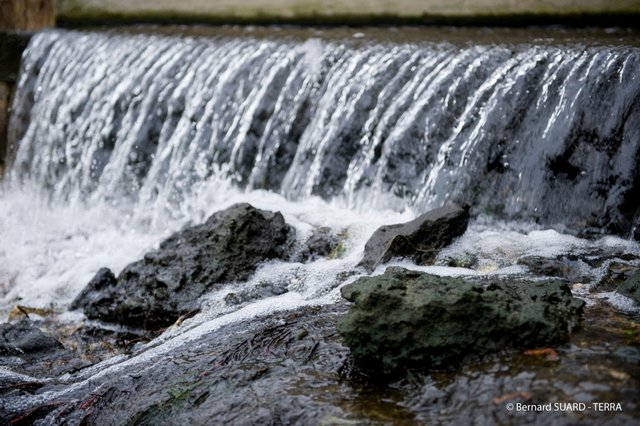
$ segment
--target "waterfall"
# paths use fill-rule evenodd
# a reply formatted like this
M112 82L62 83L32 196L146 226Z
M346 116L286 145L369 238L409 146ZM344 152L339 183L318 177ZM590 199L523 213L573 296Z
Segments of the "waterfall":
M36 34L25 53L14 106L10 132L12 162L9 181L37 183L54 199L68 201L130 203L137 215L169 210L189 199L198 185L214 178L245 189L267 189L297 201L314 195L340 200L353 209L410 208L417 214L452 200L471 204L477 213L579 229L598 227L617 234L629 233L637 214L640 188L640 49L632 46L566 45L487 45L459 46L443 43L357 43L347 40L228 37L178 37L161 35L55 31Z

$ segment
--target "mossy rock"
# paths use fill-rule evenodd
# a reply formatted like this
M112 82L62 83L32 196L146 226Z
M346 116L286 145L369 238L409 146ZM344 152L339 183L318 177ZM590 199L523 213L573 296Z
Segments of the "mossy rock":
M461 360L470 355L482 355L508 348L521 348L544 346L567 341L571 332L578 324L584 302L573 297L567 284L558 280L539 281L491 280L479 283L460 278L442 277L391 267L381 276L363 278L342 288L342 296L353 303L348 314L339 320L337 327L349 347L354 358L362 369L389 374L399 370L440 368Z

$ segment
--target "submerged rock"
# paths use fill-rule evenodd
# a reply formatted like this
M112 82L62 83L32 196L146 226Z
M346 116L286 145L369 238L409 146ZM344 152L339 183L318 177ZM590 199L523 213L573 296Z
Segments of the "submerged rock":
M465 232L469 221L469 208L452 204L428 212L407 223L382 226L376 230L366 244L363 258L360 264L370 271L395 257L404 257L411 258L416 264L423 265L433 263L439 249L451 244L453 240Z
M212 215L204 224L185 229L174 234L162 243L158 249L146 254L143 259L127 266L117 278L108 269L101 269L72 304L73 309L82 308L88 317L143 328L163 327L171 324L180 316L199 308L198 298L219 284L246 280L253 274L260 262L272 259L285 259L289 257L295 234L295 230L285 222L281 214L257 209L248 204L238 204Z
M629 277L618 287L617 292L626 296L634 300L636 303L640 304L640 270Z
M561 281L520 282L491 280L483 285L458 278L440 277L393 267L380 276L363 278L342 288L342 296L353 303L347 315L338 322L338 330L344 337L356 361L365 369L388 373L407 368L420 368L440 367L471 355L481 355L512 347L531 347L567 341L571 330L577 325L584 302L572 297L569 287Z

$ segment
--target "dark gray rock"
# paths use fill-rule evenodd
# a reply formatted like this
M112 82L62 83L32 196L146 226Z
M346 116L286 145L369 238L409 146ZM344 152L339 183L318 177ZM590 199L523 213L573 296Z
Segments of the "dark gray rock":
M441 260L440 265L450 267L471 269L478 267L479 261L477 255L465 252L466 253L456 254L455 256L451 256Z
M625 281L636 273L640 272L640 266L627 262L623 262L618 260L614 260L605 265L606 269L605 272L595 285L589 290L593 293L616 291Z
M41 324L26 319L19 322L0 324L0 365L14 372L32 377L34 382L36 377L50 377L63 374L86 365L86 360L82 359L73 352L69 350ZM4 391L15 386L25 386L30 389L31 384L25 382L23 378L9 374L0 377L0 401L2 400Z
M557 259L553 259L537 256L527 256L518 260L518 264L525 265L532 274L553 277L565 278L570 274L571 270L570 266L564 261Z
M0 324L0 356L7 355L20 356L54 351L64 348L53 336L42 331L25 321L17 323L8 323Z
M159 249L146 254L143 259L128 265L116 279L111 272L105 269L100 270L82 293L72 304L73 309L82 308L88 317L143 328L158 328L172 324L178 317L199 308L198 301L199 297L222 283L245 281L253 274L260 263L267 260L288 258L294 241L295 230L286 224L281 214L257 209L248 204L238 204L212 215L203 225L194 226L176 233L160 244Z
M572 297L569 287L561 281L521 282L492 280L483 284L471 282L460 278L440 277L399 268L389 268L382 276L362 278L342 288L342 296L354 303L348 314L338 322L338 330L344 337L355 360L365 369L388 373L407 368L423 368L440 367L472 355L480 355L515 347L533 347L566 341L571 330L577 325L584 302Z
M617 292L626 296L632 299L637 303L640 304L640 270L630 276L618 287Z
M87 285L71 304L71 309L81 309L90 306L98 306L111 303L112 298L111 289L117 286L117 280L112 271L108 268L101 268L94 276Z
M302 261L309 261L314 260L320 257L328 257L334 253L340 242L338 236L332 232L331 228L327 227L314 228L311 235L306 241L302 252L300 256Z
M370 271L395 257L404 257L411 258L416 264L423 265L433 263L439 249L448 245L465 232L469 221L469 207L461 207L455 204L451 204L440 208L430 211L407 223L403 224L386 225L377 229L366 244L364 256L360 264Z

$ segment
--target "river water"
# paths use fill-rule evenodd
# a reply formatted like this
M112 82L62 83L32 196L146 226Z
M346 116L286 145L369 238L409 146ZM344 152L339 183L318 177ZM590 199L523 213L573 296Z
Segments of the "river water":
M436 265L418 268L403 260L392 263L443 275L523 275L528 271L517 261L528 256L572 258L570 278L577 294L592 304L604 296L625 314L638 312L630 300L618 295L589 290L603 278L612 262L622 259L638 265L640 245L629 237L638 223L640 180L640 51L633 35L619 29L583 35L565 31L507 32L483 30L472 32L368 29L347 30L219 29L179 35L180 29L136 31L46 31L35 35L25 53L10 124L11 164L0 189L0 312L6 315L14 304L54 309L62 323L82 320L81 313L64 311L99 268L107 266L117 273L172 233L236 202L248 202L259 208L282 212L303 243L314 227L327 226L342 235L343 254L334 259L319 259L310 263L276 262L262 265L248 283L232 283L204 297L202 312L148 344L151 348L126 357L116 357L64 381L69 387L40 395L40 401L59 399L105 377L134 369L228 325L285 310L339 303L339 287L365 273L360 271L344 280L361 258L365 242L379 225L406 221L449 200L471 204L474 218L465 236L439 254ZM286 294L252 297L251 289L266 281L284 283ZM473 267L452 267L452 261L473 255ZM229 293L247 294L241 303L228 303Z

